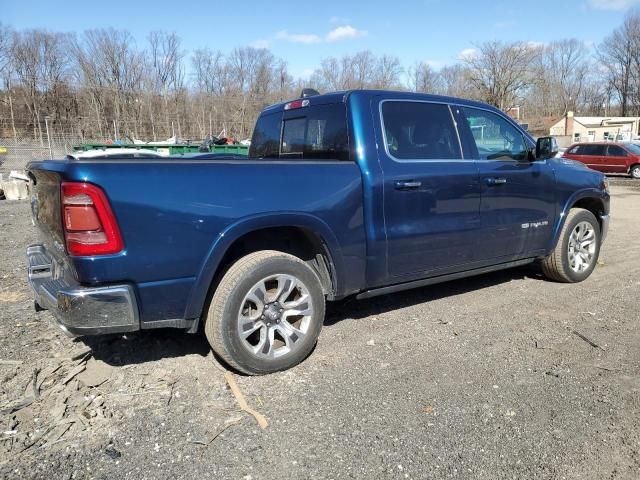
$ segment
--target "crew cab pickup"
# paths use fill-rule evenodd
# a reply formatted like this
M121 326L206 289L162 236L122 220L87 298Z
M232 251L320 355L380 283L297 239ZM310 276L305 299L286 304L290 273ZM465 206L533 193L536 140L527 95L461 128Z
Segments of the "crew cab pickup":
M587 279L595 267L609 225L609 191L605 176L574 161L555 157L558 148L551 136L535 140L509 117L491 106L463 99L401 92L359 90L307 96L266 108L257 120L247 159L208 159L189 158L48 160L30 163L32 215L42 240L27 250L29 277L37 307L51 310L60 326L72 336L172 327L196 334L202 328L215 353L236 370L259 375L288 368L305 359L317 341L325 314L325 302L355 296L361 299L535 262L552 281L577 282Z

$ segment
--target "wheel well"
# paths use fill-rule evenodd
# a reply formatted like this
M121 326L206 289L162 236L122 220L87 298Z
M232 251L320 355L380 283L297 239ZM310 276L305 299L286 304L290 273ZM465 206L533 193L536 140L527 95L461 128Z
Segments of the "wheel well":
M601 217L604 213L604 206L602 202L598 199L594 198L583 198L574 203L571 208L581 208L590 211L596 218L598 222L601 229L602 229L602 221Z
M274 227L256 230L246 234L234 241L232 245L228 248L216 272L213 284L214 288L230 266L243 256L261 250L276 250L291 254L305 261L317 274L320 280L325 294L331 297L334 292L334 270L332 260L325 244L316 233L308 229L300 227Z

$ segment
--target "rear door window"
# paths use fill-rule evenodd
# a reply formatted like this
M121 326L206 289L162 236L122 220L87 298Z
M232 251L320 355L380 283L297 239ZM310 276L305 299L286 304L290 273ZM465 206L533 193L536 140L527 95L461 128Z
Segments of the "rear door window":
M592 144L594 145L581 145L579 153L580 155L599 156L604 156L606 153L606 145Z
M458 159L462 158L459 141L451 113L448 106L444 104L423 102L385 101L381 106L384 135L388 153L397 160L421 160Z

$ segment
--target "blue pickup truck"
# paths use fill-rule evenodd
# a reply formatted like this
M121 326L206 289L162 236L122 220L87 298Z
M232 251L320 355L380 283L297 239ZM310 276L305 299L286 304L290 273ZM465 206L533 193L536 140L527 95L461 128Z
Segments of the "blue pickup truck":
M172 327L193 333L203 330L215 353L233 368L249 374L264 374L288 368L302 361L313 349L323 324L326 302L354 295L364 298L536 262L551 281L580 282L593 272L609 224L609 191L605 176L573 161L554 158L558 148L551 136L535 140L506 114L486 104L455 98L400 92L359 90L307 96L266 108L257 119L248 159L171 158L40 161L28 166L32 184L32 213L42 241L28 248L28 272L37 307L51 310L60 326L72 336Z

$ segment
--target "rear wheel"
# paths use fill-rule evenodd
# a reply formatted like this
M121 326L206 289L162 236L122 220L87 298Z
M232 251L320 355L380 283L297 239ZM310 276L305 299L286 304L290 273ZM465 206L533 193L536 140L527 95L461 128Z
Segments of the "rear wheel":
M633 165L630 170L630 176L635 179L640 179L640 164L636 164L638 165Z
M233 368L248 374L264 374L287 369L301 362L313 349L323 324L325 311L325 298L319 279L312 269L302 260L294 256L279 251L260 251L248 255L240 259L229 269L220 282L214 294L205 324L205 332L212 349Z
M564 226L554 250L542 263L542 270L546 277L559 282L572 283L580 282L589 277L597 263L600 247L600 228L595 216L588 210L575 208L569 211Z

